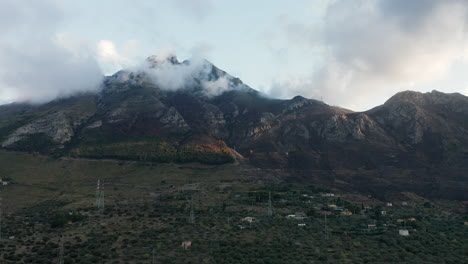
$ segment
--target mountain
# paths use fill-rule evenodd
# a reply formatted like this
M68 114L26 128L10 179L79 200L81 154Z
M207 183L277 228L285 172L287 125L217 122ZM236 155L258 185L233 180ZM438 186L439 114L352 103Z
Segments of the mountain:
M468 159L468 98L460 94L405 92L398 93L382 105L365 112L355 112L299 96L286 100L273 99L257 91L205 60L179 62L176 57L160 58L151 55L140 68L123 70L105 78L99 93L85 93L39 105L22 104L18 103L0 106L0 146L6 150L38 152L59 156L167 162L199 162L213 164L222 164L238 160L258 168L280 170L284 181L317 182L339 188L380 195L393 191L401 193L407 190L434 197L466 200Z

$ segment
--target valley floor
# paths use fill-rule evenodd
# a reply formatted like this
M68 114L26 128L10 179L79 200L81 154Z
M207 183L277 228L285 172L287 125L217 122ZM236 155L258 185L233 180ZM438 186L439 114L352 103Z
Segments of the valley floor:
M68 263L326 263L464 263L468 257L468 232L467 217L456 212L465 205L461 202L425 203L410 202L404 206L400 203L389 206L382 202L358 203L347 194L313 185L295 185L282 183L273 175L262 175L259 171L239 165L209 166L181 166L166 164L63 159L59 160L30 154L0 152L0 176L7 185L1 187L2 206L0 256L1 263L58 263L61 258ZM185 241L190 241L191 246L184 250L181 245ZM409 236L399 236L399 230L408 230ZM102 201L103 208L97 209L96 200ZM102 193L96 190L98 178Z

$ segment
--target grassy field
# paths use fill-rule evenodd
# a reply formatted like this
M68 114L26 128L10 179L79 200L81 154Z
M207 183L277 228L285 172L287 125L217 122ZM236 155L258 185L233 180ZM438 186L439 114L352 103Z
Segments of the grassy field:
M359 204L349 202L344 194L310 185L279 184L273 175L243 165L231 164L221 166L164 164L76 159L54 159L44 156L20 153L0 152L0 176L10 184L1 187L2 205L2 239L0 243L0 259L5 263L57 263L62 248L65 263L154 263L171 263L458 263L466 263L468 248L468 226L463 225L466 217L447 210L436 204L425 202L387 207L383 204ZM104 185L105 209L96 209L96 183L99 178ZM267 215L269 192L272 196L272 216ZM407 229L411 233L409 237L398 236L399 229ZM192 246L185 251L181 246L182 241L192 241ZM286 218L290 214L304 214L305 218ZM349 216L341 215L341 210L354 212ZM464 206L459 202L449 202L453 207ZM328 192L336 192L334 197L322 196ZM242 220L246 217L254 217L253 223ZM322 211L330 212L326 219ZM340 210L330 206L335 204Z

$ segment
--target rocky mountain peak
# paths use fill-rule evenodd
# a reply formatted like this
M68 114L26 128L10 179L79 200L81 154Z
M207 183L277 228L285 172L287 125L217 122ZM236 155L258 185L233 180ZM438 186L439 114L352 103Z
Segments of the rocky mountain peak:
M414 91L406 91L400 92L391 97L384 105L390 106L391 105L405 103L410 103L419 106L436 105L458 103L456 102L461 101L468 102L468 97L462 95L458 93L451 93L453 94L438 92L440 91L433 90L433 91L425 93L418 92Z
M175 65L181 64L175 55L164 56L150 55L146 60L146 62L151 66L149 67L153 67L159 64L168 63Z

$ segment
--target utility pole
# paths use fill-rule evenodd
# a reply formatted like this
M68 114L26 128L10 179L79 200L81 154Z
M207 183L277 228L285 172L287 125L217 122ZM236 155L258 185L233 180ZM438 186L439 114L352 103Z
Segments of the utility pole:
M152 255L152 264L155 264L155 249L153 246Z
M268 216L271 217L272 215L272 203L271 194L271 190L269 193L268 211Z

